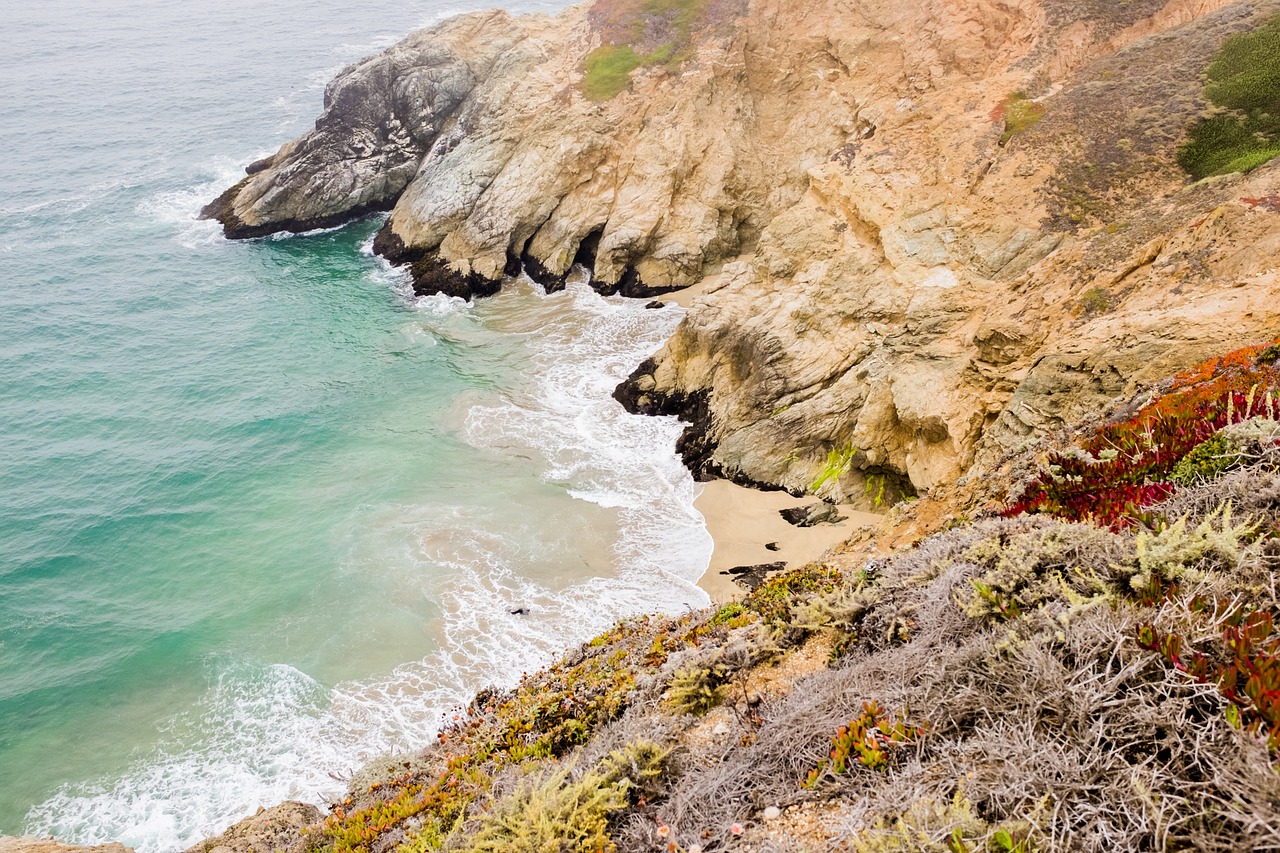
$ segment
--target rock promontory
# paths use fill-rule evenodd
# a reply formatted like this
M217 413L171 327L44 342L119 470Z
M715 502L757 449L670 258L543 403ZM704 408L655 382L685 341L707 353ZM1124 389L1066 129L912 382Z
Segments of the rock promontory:
M697 295L676 335L620 389L618 397L635 411L680 414L692 423L681 449L697 473L878 504L982 475L1028 444L1217 351L1269 336L1277 322L1280 221L1275 163L1194 183L1179 156L1193 124L1215 107L1205 96L1206 72L1229 37L1258 29L1280 12L1280 0L1131 0L1125 4L1052 0L672 0L592 0L553 17L482 13L447 20L343 71L328 88L316 127L260 163L205 210L234 238L306 230L389 209L375 250L411 268L420 291L484 296L521 271L553 291L577 263L603 292L639 297L690 286Z

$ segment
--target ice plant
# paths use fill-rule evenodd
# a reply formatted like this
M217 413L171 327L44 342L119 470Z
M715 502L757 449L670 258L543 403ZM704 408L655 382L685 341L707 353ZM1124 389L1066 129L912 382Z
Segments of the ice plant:
M890 750L915 741L924 734L924 727L908 725L906 712L896 715L888 715L876 702L866 702L861 714L838 729L832 740L832 748L828 757L809 773L803 785L807 788L814 788L824 777L845 774L854 763L873 770L882 770L887 767Z
M1044 470L1002 513L1006 517L1038 512L1073 521L1089 521L1116 529L1153 521L1149 508L1171 496L1177 488L1169 479L1177 463L1221 428L1258 416L1275 417L1280 386L1280 340L1238 350L1177 374L1170 387L1128 419L1099 428L1074 450L1052 453Z

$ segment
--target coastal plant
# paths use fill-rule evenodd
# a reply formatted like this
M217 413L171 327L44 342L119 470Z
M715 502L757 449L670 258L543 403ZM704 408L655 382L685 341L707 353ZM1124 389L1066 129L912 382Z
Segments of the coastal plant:
M914 742L924 735L925 728L907 723L907 715L905 711L895 715L887 714L876 702L866 702L861 713L839 728L831 740L831 750L828 757L809 773L803 783L804 788L814 788L825 779L845 774L855 765L878 771L886 770L893 750Z
M1063 602L1071 609L1087 607L1105 600L1116 592L1110 574L1116 570L1115 563L1123 561L1123 544L1110 532L1083 524L1050 524L1019 531L1001 531L998 535L982 538L968 547L962 555L963 562L982 568L982 574L968 579L971 590L967 597L957 596L957 602L969 617L988 622L1010 622L1051 602Z
M1106 313L1112 307L1112 295L1107 289L1095 287L1088 290L1081 297L1080 304L1085 313L1091 315Z
M885 474L869 474L866 478L866 482L864 488L864 493L871 501L873 507L878 509L883 505L888 478Z
M629 45L604 45L591 52L585 60L584 92L591 100L599 102L610 100L626 88L629 82L631 72L647 62Z
M691 667L678 670L675 674L667 692L667 702L674 711L681 714L703 715L708 711L720 704L722 700L721 687L724 681L725 673L718 668L700 667Z
M1275 341L1264 345L1245 348L1206 362L1177 375L1169 388L1146 403L1131 417L1096 429L1077 447L1050 453L1040 475L1019 494L1002 514L1042 513L1069 520L1091 521L1118 529L1136 524L1152 525L1156 520L1150 508L1173 495L1177 487L1172 478L1177 465L1218 430L1259 416L1275 419L1275 394L1280 388L1280 375L1273 353Z
M744 598L742 604L748 610L756 614L761 621L767 625L792 626L794 619L793 609L803 604L815 596L831 592L841 587L844 581L844 575L840 570L826 563L813 563L783 572L768 579Z
M973 804L959 788L950 800L940 800L929 797L916 798L906 810L890 819L883 818L856 833L851 840L854 853L1003 853L1036 853L1033 841L1036 827L1032 818L1039 820L1048 803L1046 798L1028 819L1004 822L994 826L982 818Z
M999 143L1003 147L1015 136L1025 132L1041 121L1046 111L1044 106L1028 97L1025 92L1018 91L1005 98L992 112L991 118L993 122L1003 122L1003 130Z
M1243 546L1256 534L1258 524L1248 518L1233 525L1232 510L1228 503L1212 513L1193 529L1188 530L1185 516L1154 531L1139 530L1135 539L1136 571L1130 579L1131 589L1139 591L1158 585L1168 585L1182 581L1189 573L1194 573L1196 579L1203 577L1205 563L1211 561L1224 568L1234 568L1241 558Z
M1280 423L1265 415L1226 426L1198 445L1176 465L1170 475L1170 480L1179 485L1186 486L1211 481L1230 471L1262 458L1266 451L1280 445Z
M479 825L466 844L455 849L462 853L544 853L551 850L567 853L595 853L613 851L616 847L609 834L609 816L632 805L631 795L661 775L666 751L646 741L612 753L600 766L575 781L566 769L535 777L521 783L514 793L502 799L481 817Z
M810 485L808 490L812 493L816 493L827 483L835 483L851 469L854 460L859 450L848 443L843 448L833 449L828 452L826 462L815 480Z
M1226 41L1207 69L1204 96L1214 108L1212 112L1195 123L1188 131L1187 140L1178 150L1178 162L1187 173L1197 180L1212 176L1251 171L1280 155L1280 15L1252 31L1235 35Z
M1150 623L1140 625L1135 633L1139 646L1155 652L1171 667L1197 683L1216 685L1227 702L1226 715L1229 723L1263 739L1273 757L1280 752L1280 635L1275 632L1275 614L1231 605L1223 615L1221 606L1214 608L1202 601L1193 601L1190 606L1194 611L1207 612L1219 621L1221 641L1196 645L1183 634L1162 630Z
M607 4L598 4L592 15L593 23L602 36L602 44L590 53L584 62L583 93L594 102L604 102L612 99L627 87L632 72L643 67L664 67L672 72L692 56L694 32L705 15L712 0L614 0Z
M421 853L441 849L455 832L463 816L488 795L496 776L506 770L564 756L626 710L635 691L637 677L655 673L680 642L653 651L654 635L684 636L692 625L692 615L672 620L656 620L646 617L624 621L585 645L563 662L524 676L516 690L482 696L438 735L442 769L435 777L411 773L370 790L371 802L345 801L335 806L320 828L318 841L336 853L369 853L392 832L403 831L406 835L403 853Z

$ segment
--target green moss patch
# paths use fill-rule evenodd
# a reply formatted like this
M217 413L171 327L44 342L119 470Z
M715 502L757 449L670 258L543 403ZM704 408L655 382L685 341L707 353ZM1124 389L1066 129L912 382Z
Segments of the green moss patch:
M1029 130L1042 120L1046 111L1043 105L1027 97L1025 93L1017 92L1008 97L995 111L994 117L1004 122L1004 128L999 145L1004 146L1015 136Z
M629 82L631 72L642 65L643 61L633 48L628 45L619 46L609 45L595 49L586 59L585 68L584 92L592 101L601 102L610 100L626 88Z
M1260 28L1228 39L1209 67L1204 95L1215 109L1215 114L1203 118L1190 128L1187 141L1178 151L1178 163L1195 179L1253 170L1280 155L1280 19L1279 15Z
M584 63L583 93L594 102L606 102L622 92L629 85L631 73L641 67L664 67L673 71L693 54L694 37L702 29L726 16L723 6L736 4L736 0L597 0L590 14L593 28L600 36L602 45L590 53Z

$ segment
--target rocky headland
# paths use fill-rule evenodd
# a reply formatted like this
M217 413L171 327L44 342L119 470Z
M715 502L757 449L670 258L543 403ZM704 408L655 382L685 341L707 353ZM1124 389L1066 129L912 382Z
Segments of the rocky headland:
M694 473L892 511L817 562L765 580L742 600L698 613L627 621L510 690L484 690L423 754L389 757L358 773L325 814L293 803L260 814L196 848L206 851L811 851L1263 850L1280 848L1280 647L1275 576L1280 519L1280 279L1280 0L911 0L592 0L554 17L480 13L451 19L344 70L328 88L316 128L263 160L204 210L234 239L313 229L388 210L374 249L410 269L419 292L482 297L520 273L553 291L580 265L600 291L646 298L680 289L691 304L675 336L616 392L632 412L678 414L691 423L679 447Z
M457 17L344 70L328 88L317 127L258 164L205 210L235 239L328 226L375 211L390 210L375 250L411 268L420 291L485 296L519 271L555 290L575 263L589 268L598 289L640 297L696 285L700 291L678 333L618 394L633 411L679 413L694 424L681 449L695 472L836 498L886 502L975 476L1033 440L1218 350L1264 337L1275 324L1280 214L1250 201L1274 193L1275 167L1192 184L1176 156L1189 127L1206 109L1204 72L1228 36L1257 28L1280 9L1270 1L1132 0L1124 4L973 0L756 2L597 0L549 17L490 12Z

